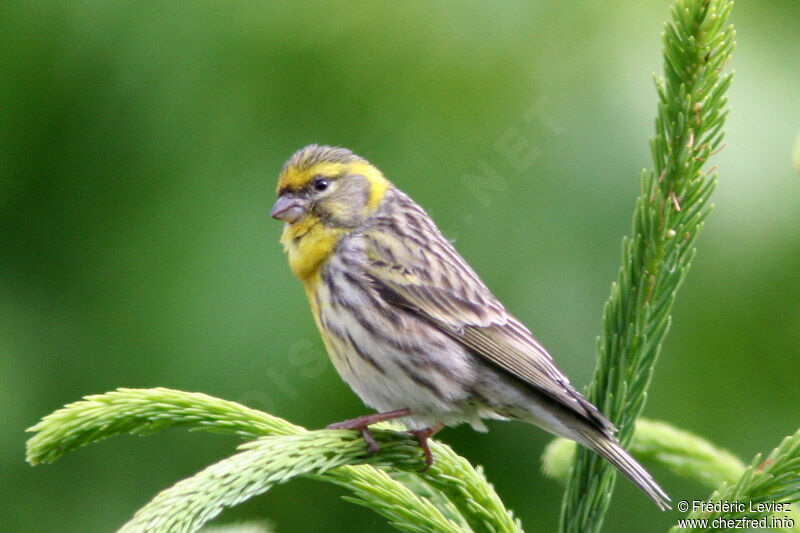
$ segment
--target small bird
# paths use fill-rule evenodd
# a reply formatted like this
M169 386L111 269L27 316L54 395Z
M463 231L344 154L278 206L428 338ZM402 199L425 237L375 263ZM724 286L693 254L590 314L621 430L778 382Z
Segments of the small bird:
M285 223L281 239L293 274L302 282L318 328L335 369L367 406L378 412L328 426L331 428L360 430L372 454L379 448L368 427L380 421L399 419L419 441L429 467L434 459L427 440L442 427L468 422L478 431L487 431L482 419L516 419L533 423L554 434L577 441L605 458L641 488L663 510L669 508L669 497L642 466L616 442L614 425L573 387L545 349L519 320L510 314L443 235L426 212L365 159L344 148L310 145L296 152L282 167L271 216Z

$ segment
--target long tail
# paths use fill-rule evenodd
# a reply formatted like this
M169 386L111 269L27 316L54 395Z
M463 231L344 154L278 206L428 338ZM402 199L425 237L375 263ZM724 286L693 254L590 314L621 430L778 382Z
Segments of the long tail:
M640 464L625 450L621 446L614 437L596 430L587 432L581 430L579 442L593 450L611 463L625 475L654 501L661 510L671 509L669 496L657 483L647 470Z

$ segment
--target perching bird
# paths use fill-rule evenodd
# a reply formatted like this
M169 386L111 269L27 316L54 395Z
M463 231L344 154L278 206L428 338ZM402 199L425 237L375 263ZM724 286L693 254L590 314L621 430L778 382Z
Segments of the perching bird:
M336 370L365 403L379 412L329 426L361 430L373 454L378 448L367 426L384 420L400 419L420 441L428 466L434 460L426 440L444 426L468 422L477 430L486 431L482 419L516 419L531 422L554 434L576 441L603 456L641 488L662 510L668 508L669 498L647 471L616 442L614 425L574 388L528 329L505 309L418 204L388 181L376 167L347 149L312 145L297 151L283 167L271 216L285 223L281 241L288 255L291 270L302 282L323 341Z

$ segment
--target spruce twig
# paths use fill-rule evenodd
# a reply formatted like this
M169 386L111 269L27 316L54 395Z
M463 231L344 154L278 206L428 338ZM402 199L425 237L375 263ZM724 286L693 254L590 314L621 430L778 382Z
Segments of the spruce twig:
M693 520L704 519L707 523L697 522L691 527L674 526L669 533L688 532L715 531L723 529L778 528L789 530L796 530L790 524L798 525L796 510L791 507L776 512L775 505L785 502L795 507L800 503L800 429L795 434L787 437L769 455L765 461L758 453L740 478L734 483L726 483L712 494L706 503L723 502L733 502L738 504L727 511L708 510L713 506L703 507L691 511L686 519ZM723 520L719 525L714 525L715 518ZM735 524L737 520L748 520L740 525Z
M48 416L30 430L37 432L28 442L28 460L32 464L51 462L70 450L120 433L146 434L171 426L230 434L253 440L236 454L161 493L125 527L144 531L149 525L172 524L174 528L192 530L224 509L295 477L306 476L339 484L353 492L349 499L377 511L397 527L408 531L522 531L480 471L440 443L431 443L438 460L426 475L418 475L422 456L411 438L389 431L373 431L382 449L372 457L365 457L365 445L355 432L309 431L274 416L205 395L160 389L124 390L88 397ZM655 360L667 331L675 295L688 270L694 251L692 246L709 211L709 199L716 180L715 170L704 170L708 158L720 147L730 75L721 73L731 54L734 33L726 23L732 4L730 0L677 0L672 23L667 25L664 37L665 76L656 80L659 102L655 137L651 142L655 170L642 174L642 193L635 208L632 238L623 240L623 265L604 310L602 338L598 339L598 366L586 396L619 426L622 445L631 443L633 424L643 408ZM615 484L615 471L596 456L579 448L565 494L560 523L561 531L599 531ZM792 471L796 474L795 445L784 443L763 468L751 467L732 490L735 497L796 497L797 488L786 480ZM701 466L683 463L690 473Z
M716 491L710 497L708 502L737 502L736 512L705 513L699 510L690 512L679 526L673 527L673 533L684 531L707 531L715 518L720 518L727 524L740 519L763 520L761 525L770 524L775 530L800 532L800 513L796 510L800 487L800 430L794 435L786 438L765 462L757 455L749 467L730 453L687 431L678 429L665 423L639 418L637 422L630 450L638 460L661 464L668 467L679 476L692 479ZM560 437L549 444L542 459L544 473L560 481L567 481L577 443ZM770 512L770 505L782 502L794 503L788 510ZM707 528L698 521L693 528L688 526L691 520L705 520ZM751 507L761 510L755 513L750 512Z
M714 169L704 170L708 159L720 146L727 102L725 94L731 80L731 74L721 74L732 52L734 31L726 22L732 7L731 0L678 0L672 11L672 22L667 24L664 33L665 78L655 79L659 99L655 138L651 140L654 170L641 174L641 195L637 201L633 219L633 237L623 240L623 265L604 310L602 336L597 343L598 365L586 395L621 429L618 436L624 447L630 443L636 418L641 413L657 356L670 324L670 313L678 289L687 274L694 251L693 244L710 209L709 199L717 178ZM598 456L579 448L563 501L560 524L561 532L593 532L600 531L615 483L615 470Z
M400 529L408 531L468 531L489 529L502 532L516 532L522 530L482 474L444 444L431 442L437 461L423 476L418 474L424 463L416 440L404 433L375 429L372 434L380 444L380 451L371 457L366 455L366 444L357 432L338 430L310 431L263 412L203 394L158 388L154 389L122 389L104 394L88 396L47 416L29 430L36 433L27 443L27 459L33 465L53 462L68 451L120 434L148 434L171 426L227 434L256 440L243 446L240 452L165 490L137 514L126 527L129 531L145 531L155 524L169 525L171 530L192 531L217 515L222 509L269 490L272 486L298 476L306 476L338 484L352 491L351 500L375 510ZM396 480L383 468L389 465L395 473Z
M366 444L357 432L339 430L309 432L293 435L264 437L240 446L240 452L215 464L161 492L135 515L120 531L127 533L150 531L195 531L219 514L226 507L231 507L265 492L275 485L302 476L312 474L321 476L335 468L362 462ZM436 531L454 533L464 530L407 490L398 495L398 486L391 478L375 476L381 483L374 484L372 491L380 491L381 513L406 531ZM394 432L386 432L380 450L371 459L374 465L419 465L413 442Z

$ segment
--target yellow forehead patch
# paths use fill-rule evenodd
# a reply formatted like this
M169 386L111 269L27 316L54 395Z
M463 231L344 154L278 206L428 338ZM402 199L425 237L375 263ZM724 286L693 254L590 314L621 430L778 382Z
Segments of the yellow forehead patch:
M318 175L329 176L337 176L344 173L349 165L338 162L320 162L306 168L300 168L294 165L289 165L282 173L279 179L277 189L279 193L283 189L298 190L302 189L310 182L312 178Z
M349 174L358 174L364 176L370 183L370 193L367 207L371 210L376 209L391 184L379 170L368 162L347 150L312 145L297 152L286 164L279 178L277 190L278 194L285 190L298 191L306 187L315 176L324 176L334 178ZM326 156L336 160L326 160Z

